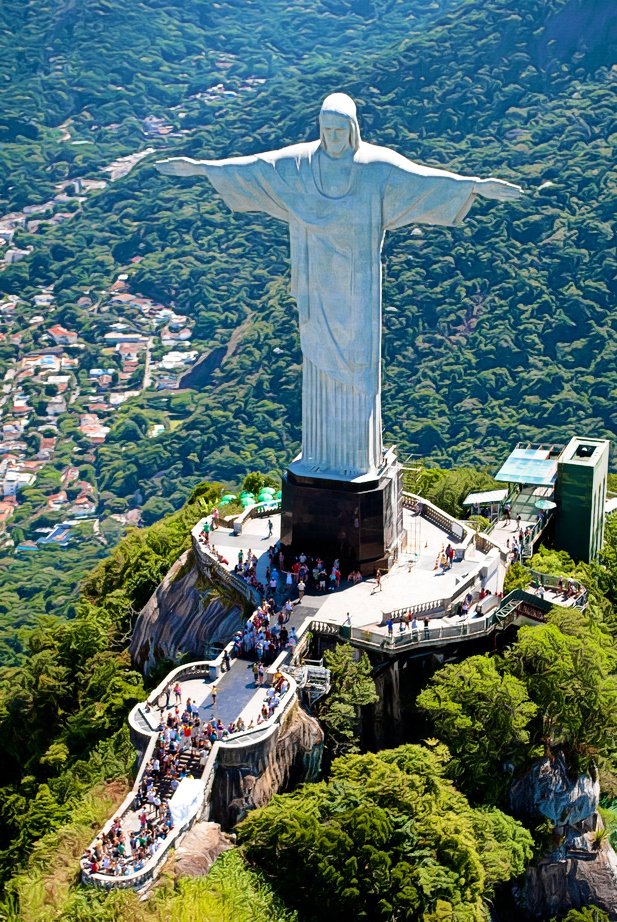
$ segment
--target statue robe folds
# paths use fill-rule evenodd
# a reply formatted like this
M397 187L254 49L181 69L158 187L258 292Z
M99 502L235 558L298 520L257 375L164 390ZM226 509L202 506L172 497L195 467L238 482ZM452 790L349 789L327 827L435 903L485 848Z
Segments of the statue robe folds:
M475 179L418 165L390 150L361 142L350 165L349 184L345 194L334 198L324 193L320 179L320 160L326 156L318 140L256 155L215 161L201 161L205 174L233 211L264 212L289 224L293 295L298 303L303 367L302 415L302 458L291 469L306 475L347 479L375 475L383 463L381 420L381 250L385 231L416 223L451 226L460 223L473 203Z

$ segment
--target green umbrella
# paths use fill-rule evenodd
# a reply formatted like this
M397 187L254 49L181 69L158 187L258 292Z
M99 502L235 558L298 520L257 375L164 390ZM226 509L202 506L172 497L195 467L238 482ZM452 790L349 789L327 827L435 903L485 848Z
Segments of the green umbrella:
M237 497L235 494L227 493L225 494L224 494L220 502L223 503L227 503L233 501L237 499Z
M271 495L272 495L276 492L275 491L273 487L263 486L260 491L262 493L267 493Z
M252 499L248 497L244 496L246 497L242 497L240 501L243 507L246 507L250 505L253 505L255 501L254 496Z
M276 492L275 497L276 500L281 500L282 498L282 491L280 490Z
M551 510L556 508L556 503L551 500L542 498L535 502L535 507L542 510Z

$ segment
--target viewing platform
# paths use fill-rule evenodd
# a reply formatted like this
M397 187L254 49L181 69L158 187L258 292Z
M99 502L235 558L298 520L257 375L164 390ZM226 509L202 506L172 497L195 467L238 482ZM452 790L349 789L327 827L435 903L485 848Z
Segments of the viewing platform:
M508 547L498 534L477 534L466 523L448 515L421 497L406 492L404 496L404 525L407 536L407 549L391 570L382 576L380 590L373 578L350 585L343 576L339 590L321 592L309 587L301 603L295 605L291 621L300 639L306 631L349 640L352 644L398 656L407 649L437 648L490 635L512 624L537 624L553 604L583 608L587 601L586 589L572 580L570 594L565 579L560 590L558 578L532 573L534 583L516 595L518 613L509 617L512 609L502 597L503 582L508 564ZM270 545L278 533L279 517L272 513L273 535L270 539L264 521L250 519L241 536L234 535L233 529L220 527L209 536L215 548L225 556L231 569L237 560L238 547L250 547L257 555L261 546ZM452 567L444 570L438 562L443 550L449 543L455 551ZM258 574L265 574L268 557L266 548L258 558ZM517 527L515 522L505 523L504 533L511 535ZM285 586L281 580L279 599L286 596ZM413 631L410 623L415 616L419 627ZM297 603L297 592L293 586L292 595Z
M498 605L506 569L506 553L488 536L476 533L466 524L447 514L423 498L407 492L403 497L403 520L407 538L405 551L391 569L381 577L381 589L371 577L350 585L344 572L338 590L321 592L309 584L302 602L295 605L291 620L299 639L308 631L347 637L353 644L366 645L368 633L373 636L370 645L397 655L404 647L426 643L440 645L456 638L491 632L496 626L490 615ZM241 535L234 534L233 528L220 526L210 534L210 543L226 562L217 564L229 571L236 565L239 549L251 548L258 557L257 575L263 580L268 562L267 550L278 536L280 517L272 513L273 535L269 538L266 522L259 519L245 520ZM413 614L419 619L429 618L428 634L420 637L408 633L393 644L382 644L387 637L387 620L397 624ZM283 573L279 582L277 601L289 595L298 602L295 584L288 593ZM444 568L439 562L449 544L454 553L452 565ZM477 605L481 595L485 598L482 616L472 618L471 607ZM194 530L194 542L199 540L201 522ZM466 604L467 610L462 619L458 613ZM469 621L471 626L464 632L461 626Z
M261 719L261 709L266 698L267 686L256 686L250 662L232 658L230 670L222 673L223 654L215 660L195 662L173 669L146 700L133 708L128 717L132 738L142 757L136 780L130 793L90 845L89 854L95 854L103 833L107 834L117 823L125 834L126 852L122 860L112 869L92 871L90 859L82 858L82 882L104 888L144 888L159 872L170 848L174 847L197 819L208 819L211 793L218 761L222 750L253 746L278 731L297 702L296 683L292 675L285 675L289 686L275 711L266 719ZM166 689L178 683L183 708L189 698L197 705L200 721L220 720L223 725L242 717L246 729L229 734L225 733L208 748L200 750L188 745L180 751L177 762L181 777L174 792L163 779L154 784L155 795L165 804L171 825L166 834L158 839L145 861L130 846L130 836L142 828L141 817L145 811L150 820L157 818L156 809L146 801L138 803L142 783L147 767L156 757L160 733L165 727L167 715L175 709L176 695L172 692L167 703ZM215 684L218 692L215 705L211 693Z
M382 657L396 657L422 650L429 652L490 636L511 626L541 624L553 605L584 609L588 593L579 582L530 571L530 585L501 598L508 553L492 535L479 534L419 496L404 494L405 552L379 583L371 578L350 584L344 576L339 589L321 592L309 585L301 601L294 581L289 587L286 574L281 572L275 594L277 606L290 598L294 605L285 627L294 629L298 644L284 648L264 672L264 686L257 684L250 659L231 657L230 668L223 670L227 654L232 656L233 642L214 657L177 667L128 715L132 738L142 758L133 789L94 841L82 862L82 882L105 888L122 887L144 888L159 872L168 852L198 818L209 818L217 767L225 753L248 751L278 734L298 702L299 687L307 700L315 701L329 690L329 673L320 664L302 668L299 664L309 636L345 641ZM242 528L222 522L205 540L203 519L192 529L193 547L201 572L233 589L252 608L260 604L259 592L234 570L241 549L244 556L250 549L257 557L257 579L265 584L270 550L278 539L280 516L270 509L265 518L254 517L248 509L243 514ZM180 751L175 755L176 781L160 774L149 789L159 803L144 803L143 779L160 755L168 714L186 708L190 698L193 719L202 727L218 725L215 737L206 744L179 740ZM124 837L123 856L101 867L95 857L101 850L101 836L120 830ZM269 688L274 679L285 690L274 710L263 716ZM155 840L139 837L145 818L158 829ZM444 550L451 547L451 564L444 566ZM140 843L147 840L147 855Z

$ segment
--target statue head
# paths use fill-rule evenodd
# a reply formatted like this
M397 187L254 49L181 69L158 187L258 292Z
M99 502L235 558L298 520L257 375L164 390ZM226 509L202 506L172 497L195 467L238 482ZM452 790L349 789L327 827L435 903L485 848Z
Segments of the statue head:
M340 156L348 150L357 151L361 141L355 103L350 97L342 93L335 93L327 96L322 105L319 118L321 143L325 151L332 156Z

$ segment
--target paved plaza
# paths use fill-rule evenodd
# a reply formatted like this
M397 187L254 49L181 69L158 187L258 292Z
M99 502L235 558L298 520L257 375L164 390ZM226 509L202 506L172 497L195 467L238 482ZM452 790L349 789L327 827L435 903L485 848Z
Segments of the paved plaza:
M291 622L297 629L308 616L339 625L350 622L354 628L381 624L385 614L397 609L416 606L442 599L451 599L464 589L462 584L477 572L477 588L481 586L491 592L500 592L504 574L503 567L476 549L472 542L465 550L465 557L444 573L436 563L441 552L448 543L448 536L443 529L405 509L404 524L408 537L407 548L391 570L383 576L380 592L373 577L354 585L348 585L345 572L339 590L320 593L315 590L306 593L301 606L297 605ZM250 547L258 558L258 579L265 581L269 547L277 541L280 533L280 515L272 515L273 535L268 537L267 519L250 519L244 523L242 535L235 536L232 530L221 526L210 535L210 540L227 560L229 569L236 565L240 548L246 552ZM433 618L430 624L435 628L452 623L450 619ZM281 579L277 602L285 598L285 585ZM480 569L491 568L488 578L480 578ZM290 595L297 602L295 587Z

